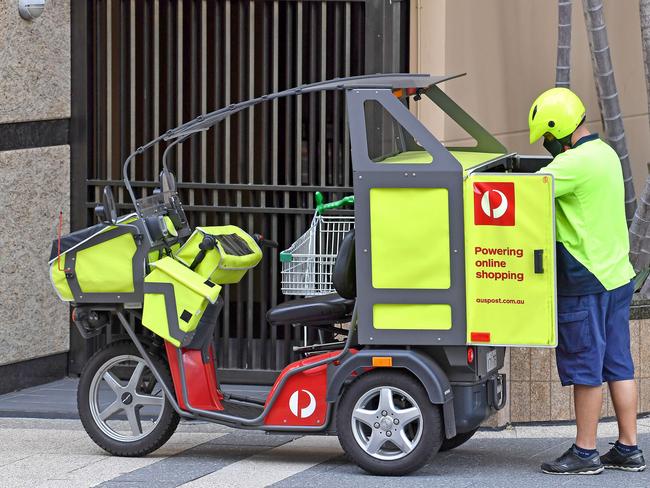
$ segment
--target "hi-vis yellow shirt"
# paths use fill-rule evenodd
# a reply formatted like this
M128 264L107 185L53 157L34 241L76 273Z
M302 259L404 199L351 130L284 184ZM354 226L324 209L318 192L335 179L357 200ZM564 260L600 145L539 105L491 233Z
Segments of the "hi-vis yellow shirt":
M595 134L581 138L574 147L560 154L546 167L540 170L541 173L551 173L555 180L556 226L558 274L558 295L581 295L612 290L628 283L636 275L629 261L629 241L624 204L624 187L621 165L616 152Z

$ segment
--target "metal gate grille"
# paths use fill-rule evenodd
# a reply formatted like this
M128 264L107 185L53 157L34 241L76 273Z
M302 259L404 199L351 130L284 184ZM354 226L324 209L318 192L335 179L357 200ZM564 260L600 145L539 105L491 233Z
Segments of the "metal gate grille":
M111 185L123 212L132 209L121 181L121 163L138 146L180 123L225 105L310 82L377 71L400 71L405 65L407 2L384 1L194 0L95 0L73 3L73 117L71 133L73 154L73 226L80 227L93 223L92 211L104 185ZM350 192L351 166L343 94L332 91L277 100L240 113L173 149L170 160L179 181L180 193L192 225L234 224L250 232L259 232L286 247L307 228L313 212L313 192L320 190L329 198L339 198ZM299 340L299 330L269 327L264 312L279 301L278 253L273 250L240 284L224 287L225 306L218 329L219 368L276 371L292 359L291 345ZM163 146L136 159L131 175L138 196L149 194L157 185ZM72 337L71 370L78 370L93 348Z

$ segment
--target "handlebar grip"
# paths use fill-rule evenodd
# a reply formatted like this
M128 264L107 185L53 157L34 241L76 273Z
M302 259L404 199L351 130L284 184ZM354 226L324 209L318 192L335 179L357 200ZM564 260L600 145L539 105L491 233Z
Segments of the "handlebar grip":
M207 251L203 249L201 249L197 254L194 259L190 266L190 270L195 270L198 265L202 262L205 257Z
M205 235L199 246L200 251L198 252L190 266L190 269L195 270L198 265L202 262L206 255L208 251L214 249L215 245L215 239L211 236Z
M266 239L260 234L255 233L253 236L254 239L260 247L278 248L279 244L275 241L274 240Z
M320 192L315 193L316 208L316 212L321 215L324 211L334 209L340 208L347 205L353 205L355 201L353 196L348 196L336 201L330 202L323 205L323 197Z
M204 251L210 250L214 249L215 245L215 238L209 235L205 235L199 245L199 248Z

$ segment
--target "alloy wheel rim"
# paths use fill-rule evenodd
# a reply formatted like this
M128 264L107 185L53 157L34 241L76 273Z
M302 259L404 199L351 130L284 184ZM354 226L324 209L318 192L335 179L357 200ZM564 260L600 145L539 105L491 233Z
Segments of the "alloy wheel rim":
M135 442L145 437L157 426L165 408L165 396L142 357L131 355L121 355L110 359L96 372L91 383L89 394L90 409L93 420L103 433L112 439L121 442Z
M423 419L420 407L411 396L401 389L391 386L380 386L372 389L365 393L356 403L352 411L351 422L354 437L359 446L369 455L377 459L391 461L401 459L413 451L419 443L422 435L423 425Z

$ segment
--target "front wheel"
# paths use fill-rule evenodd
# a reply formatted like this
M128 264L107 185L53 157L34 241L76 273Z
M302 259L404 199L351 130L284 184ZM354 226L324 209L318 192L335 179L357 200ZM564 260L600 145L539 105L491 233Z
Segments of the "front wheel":
M349 458L359 466L370 473L380 475L403 475L419 469L438 451L442 441L442 422L439 408L431 403L425 390L419 381L404 372L382 370L364 374L347 388L339 403L337 411L337 431L340 443Z
M77 397L80 419L86 431L96 444L111 454L119 456L143 456L161 447L173 434L179 422L179 417L165 396L161 386L133 344L129 342L115 342L97 352L88 362L81 373ZM150 356L152 362L166 384L172 384L168 367L162 360Z

